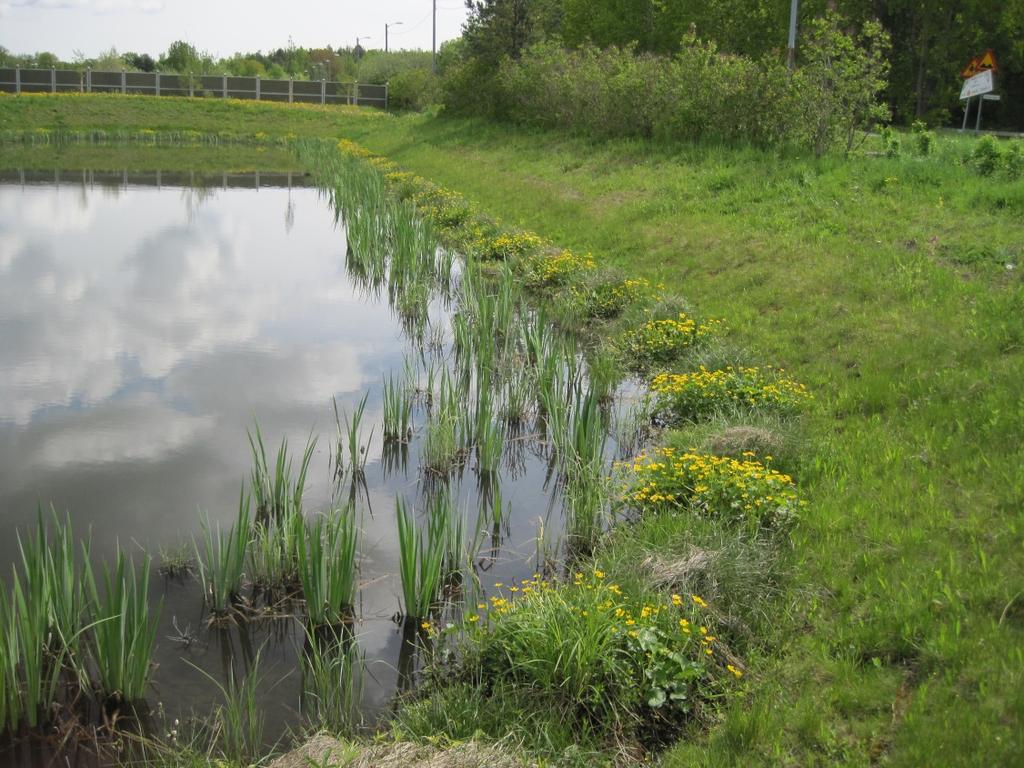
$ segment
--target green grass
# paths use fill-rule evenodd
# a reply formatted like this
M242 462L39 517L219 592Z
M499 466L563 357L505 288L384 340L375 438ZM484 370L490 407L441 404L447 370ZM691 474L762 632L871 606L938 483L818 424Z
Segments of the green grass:
M745 696L732 698L713 727L695 731L662 758L666 765L1014 764L1024 751L1019 724L1024 718L1024 601L1021 597L1024 434L1022 245L1024 238L1024 185L997 174L985 178L957 161L971 150L971 139L942 135L933 157L784 158L741 148L656 145L639 141L589 142L564 135L426 116L365 118L345 111L283 110L258 115L253 107L228 103L91 97L22 99L0 98L0 123L9 128L134 128L293 132L301 135L346 136L463 195L487 212L631 274L684 293L700 317L725 319L724 344L754 352L752 362L780 365L815 394L814 406L801 429L807 448L797 476L808 505L782 551L785 577L774 590L759 642L746 659ZM440 727L461 701L466 710L505 705L450 693L447 710L430 701L405 719L411 732ZM655 555L687 531L671 526L648 545ZM529 718L537 735L554 733L557 722L536 713ZM502 720L523 712L528 702L501 711ZM495 718L483 726L501 736Z

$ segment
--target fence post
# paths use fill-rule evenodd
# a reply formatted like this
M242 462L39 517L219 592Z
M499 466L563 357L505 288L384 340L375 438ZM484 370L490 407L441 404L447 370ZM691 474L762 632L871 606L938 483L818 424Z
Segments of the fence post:
M387 111L388 109L389 98L388 83L384 83L384 111Z
M92 74L91 67L87 67L86 72L86 93L92 93Z
M288 84L288 102L291 103L293 102L293 78L290 76Z
M155 73L155 96L159 97L161 90L161 81L160 83L161 74L158 70Z
M326 82L325 78L321 78L321 104L325 106L326 100Z
M121 75L121 92L123 95L127 93L126 82L126 72L122 68Z
M190 72L188 76L189 78L189 96L190 98L194 97L194 84L193 73Z
M21 80L20 65L16 65L15 72L15 88L16 94L20 95L21 91Z
M222 75L222 96L225 100L228 98L227 77L226 73Z
M261 92L261 85L260 76L257 74L255 77L255 98L258 102L260 100Z
M56 69L54 65L51 69L51 93L56 93Z
M357 80L353 84L354 103L358 108L359 104L359 84Z

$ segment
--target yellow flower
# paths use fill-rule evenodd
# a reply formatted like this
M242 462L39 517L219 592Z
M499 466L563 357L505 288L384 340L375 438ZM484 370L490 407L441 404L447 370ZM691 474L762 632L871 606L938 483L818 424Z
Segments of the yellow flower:
M671 599L672 605L677 606L682 605L682 600L681 596L677 594L672 594Z
M707 607L707 603L699 596L695 594L691 596L693 603L699 607L703 608Z
M469 622L472 623L479 621L479 616L475 614L472 614L468 619Z
M727 670L733 674L737 678L742 677L744 673L739 669L731 664L727 664Z

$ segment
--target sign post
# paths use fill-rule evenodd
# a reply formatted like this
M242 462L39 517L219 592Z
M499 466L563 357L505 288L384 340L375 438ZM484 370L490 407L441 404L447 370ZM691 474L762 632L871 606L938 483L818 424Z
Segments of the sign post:
M991 93L994 89L993 69L982 69L965 81L960 94L960 101L966 101L964 108L965 110L962 131L966 129L969 111L972 98L978 97L978 107L976 119L976 131L980 131L981 121L982 103L984 95Z

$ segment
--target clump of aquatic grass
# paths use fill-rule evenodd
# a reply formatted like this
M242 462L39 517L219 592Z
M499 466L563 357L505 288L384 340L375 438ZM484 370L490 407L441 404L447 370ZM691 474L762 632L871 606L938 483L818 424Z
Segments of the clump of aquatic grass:
M411 416L412 412L412 400L407 389L393 378L389 377L383 384L383 434L384 440L390 442L407 440L411 434L412 430Z
M150 560L147 555L138 571L133 561L118 548L113 572L104 563L102 594L91 566L84 567L84 581L90 607L90 655L96 674L95 684L108 703L134 702L144 698L149 678L160 610L160 604L152 611L149 604Z
M241 594L251 532L250 511L250 497L240 492L238 512L235 523L225 532L219 524L214 528L206 514L202 521L201 550L199 541L194 543L199 577L203 589L204 599L214 618L223 619L230 615Z
M300 656L302 682L301 713L307 724L316 728L329 730L333 734L344 735L353 734L362 723L360 706L363 688L363 660L355 642L342 634L328 630L327 632L307 632L305 647Z
M503 419L509 424L518 425L525 421L531 410L533 398L533 390L532 381L528 371L521 367L515 367L504 380L503 387L503 400L500 411Z
M292 461L288 454L287 438L282 438L272 472L268 462L265 448L259 425L255 424L255 434L247 432L251 449L253 465L251 472L251 492L256 509L256 515L259 520L268 517L283 517L289 509L301 510L306 478L316 441L311 435L307 442L296 477L292 480Z
M356 555L358 532L355 523L355 509L350 505L332 511L320 517L308 527L306 539L298 549L298 574L306 604L308 619L313 626L338 625L351 615L356 589Z
M258 690L261 680L259 669L262 650L256 653L249 669L240 681L233 666L229 666L226 684L222 683L204 669L191 665L218 689L224 702L213 713L213 727L211 733L211 750L216 752L231 764L243 766L256 764L265 752L264 739L265 717L258 704Z
M572 558L577 558L590 555L593 551L605 530L611 517L608 477L601 472L598 467L590 466L582 471L573 473L567 476L563 491L565 515L565 525L568 551Z
M365 478L365 465L367 458L367 447L372 438L372 427L365 445L361 440L361 426L369 393L365 393L356 406L351 416L345 413L343 426L336 399L334 401L335 419L338 431L338 439L335 455L335 475L341 481L346 471L351 472L351 478L353 482L360 481ZM348 469L345 469L346 453Z
M273 594L282 590L289 591L298 584L297 566L299 550L305 540L305 519L299 511L292 509L282 517L256 521L253 525L251 538L248 547L249 575L253 583Z
M409 619L426 619L440 596L448 538L448 520L446 514L429 514L425 531L415 522L413 514L402 499L397 499L396 506L400 562L399 566L402 589L404 615Z
M477 469L481 475L493 477L499 470L504 448L504 432L502 426L497 421L488 420L477 426L476 439Z
M158 571L162 576L170 578L178 578L183 577L191 573L195 566L195 558L194 547L185 541L173 547L160 546L158 552L160 560Z
M56 657L52 654L46 581L40 576L42 563L30 562L24 574L14 572L10 600L5 592L0 592L0 618L3 635L0 639L0 648L3 652L3 667L0 671L3 693L0 711L4 718L2 724L14 732L22 722L33 728L50 721L57 698L64 655L63 647L58 647Z

